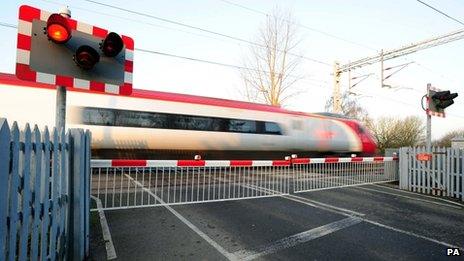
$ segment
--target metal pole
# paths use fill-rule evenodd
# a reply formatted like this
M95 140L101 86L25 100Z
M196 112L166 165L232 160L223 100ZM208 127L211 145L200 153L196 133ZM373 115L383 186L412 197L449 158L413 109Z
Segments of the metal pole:
M62 128L65 128L66 114L66 96L67 90L66 92L66 87L62 86L57 86L56 101L56 111L55 126L59 132Z
M427 117L426 126L426 144L427 152L430 153L431 153L431 116L429 113L429 105L430 97L428 96L430 92L431 85L429 82L427 85L427 109L426 113Z
M351 86L352 88L351 83L351 70L352 69L348 70L348 87L349 93L351 90Z
M381 49L380 60L380 87L383 88L384 86L384 62L383 49Z
M61 129L65 129L66 115L66 91L67 91L65 86L57 86L56 101L56 111L55 126L59 133L61 133ZM71 12L67 7L63 7L59 10L59 14L67 18L71 18Z

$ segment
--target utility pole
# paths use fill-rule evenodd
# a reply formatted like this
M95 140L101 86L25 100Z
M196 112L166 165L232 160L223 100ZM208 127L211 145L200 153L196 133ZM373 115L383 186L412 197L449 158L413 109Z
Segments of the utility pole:
M333 99L333 112L336 113L341 113L342 109L341 108L341 102L340 83L340 79L341 75L340 66L339 62L335 62L334 65L333 74L334 72L334 80Z

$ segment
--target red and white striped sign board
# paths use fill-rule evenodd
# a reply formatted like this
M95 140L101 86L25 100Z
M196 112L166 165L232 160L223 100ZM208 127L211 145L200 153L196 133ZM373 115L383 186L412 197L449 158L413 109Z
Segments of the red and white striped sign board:
M380 162L395 161L399 159L396 157L353 157L349 158L299 158L288 160L271 160L267 161L261 160L123 160L125 159L92 160L91 166L95 168L118 167L254 167L277 166L287 166L301 164L332 163L355 162Z
M123 84L119 85L82 79L66 75L60 75L36 71L30 66L32 34L32 24L35 19L46 22L52 13L22 4L19 9L19 17L17 41L17 52L16 75L19 79L41 83L63 86L73 89L83 89L100 92L123 95L130 95L132 91L133 55L134 49L134 42L132 38L122 35L121 37L125 46L124 61L124 77ZM69 25L73 31L77 31L94 36L103 40L110 32L104 29L71 19L67 19Z

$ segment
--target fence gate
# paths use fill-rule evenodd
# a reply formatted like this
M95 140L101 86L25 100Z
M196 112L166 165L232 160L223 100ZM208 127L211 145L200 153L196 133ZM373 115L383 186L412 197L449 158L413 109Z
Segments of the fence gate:
M5 119L0 118L0 260L83 260L88 253L88 243L89 229L88 224L89 192L90 133L74 129L67 132L58 132L55 128L51 133L46 127L42 132L35 126L32 130L28 124L20 131L16 122L10 127Z
M400 188L416 192L457 198L464 201L464 150L456 148L433 147L430 154L425 147L410 148L406 147L400 149Z
M329 189L351 186L356 186L368 184L394 181L398 180L397 162L398 158L394 157L353 157L349 158L320 158L312 159L308 158L294 159L292 160L294 176L294 193L302 192Z
M91 191L92 196L100 201L103 209L115 209L152 206L184 204L217 201L234 200L247 198L270 197L289 193L288 179L291 174L290 169L290 161L215 161L193 160L92 160Z
M265 197L279 196L295 192L300 192L398 180L397 169L397 158L387 157L377 157L375 158L340 158L300 159L269 161L247 161L243 160L221 161L183 160L92 160L91 191L92 197L97 200L97 207L103 210L195 203Z

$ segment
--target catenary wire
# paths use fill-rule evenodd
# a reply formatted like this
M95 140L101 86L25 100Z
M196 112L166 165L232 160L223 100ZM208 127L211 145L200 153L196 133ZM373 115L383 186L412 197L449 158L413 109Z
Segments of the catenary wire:
M462 25L464 25L464 22L461 21L453 17L438 9L420 0L415 0L418 2L435 11L436 12L437 12L446 17Z
M287 22L314 32L342 41L365 48L370 50L377 51L376 49L361 43L360 43L340 37L330 33L317 29L316 28L307 26L303 24L288 20L284 20ZM246 5L238 4L237 3L227 0L218 0L224 3L238 7L243 9L269 17L269 14L259 10L245 6Z
M160 17L145 13L124 8L113 5L100 2L92 0L84 0L84 1L111 8L133 14L146 17L160 21L192 29L219 36L242 42L262 48L268 48L267 46L234 36L229 35L222 33L199 27ZM301 55L293 53L287 52L289 55L297 57L328 66L332 66L332 64L316 59ZM278 49L275 51L282 52L286 52Z
M417 106L412 104L408 103L395 99L384 96L379 95L375 95L379 98L393 101L394 102L409 106ZM187 58L188 60L197 61L201 61L201 59L197 59L188 57L178 56L179 55L165 54L172 57L181 58ZM230 65L222 63L203 60L205 62L211 62L211 64L213 64L230 67L234 67L236 68L241 66L238 66ZM17 26L9 23L1 22L0 21L0 26L11 28L17 28ZM321 85L316 85L313 83L309 83L306 79L301 81L306 82L312 86L328 90L329 88L324 87ZM143 51L155 54L159 54L164 55L164 53L143 49L138 49L138 51ZM464 117L462 116L457 115L448 113L447 115L449 115L458 118L464 119ZM371 95L368 93L362 93L364 94ZM245 68L247 67L242 67Z

